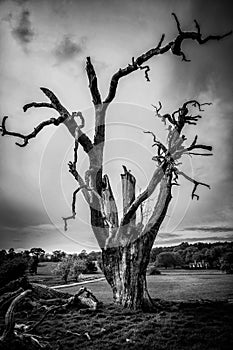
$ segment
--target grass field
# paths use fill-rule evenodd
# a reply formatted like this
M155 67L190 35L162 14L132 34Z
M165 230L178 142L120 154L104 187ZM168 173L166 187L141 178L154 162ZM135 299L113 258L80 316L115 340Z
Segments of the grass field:
M188 300L192 299L197 300L203 299L214 300L218 299L219 300L229 299L233 298L233 275L229 275L223 274L217 271L200 271L196 272L194 271L190 272L179 270L171 270L169 271L164 271L161 275L147 276L147 282L149 291L152 298L159 298L167 300ZM92 283L88 286L101 301L109 303L112 301L112 293L110 288L106 281L102 281ZM81 286L77 286L63 289L61 290L74 294Z
M138 311L131 311L112 304L112 295L111 290L106 281L95 282L85 285L92 290L99 300L104 302L103 307L95 311L87 309L79 310L72 309L65 311L59 311L47 315L45 320L36 328L36 334L48 339L53 350L76 350L80 349L101 350L131 350L135 349L144 350L229 350L233 349L233 304L225 301L213 301L217 299L229 299L233 297L233 276L220 273L216 271L200 271L164 270L161 275L148 276L148 286L152 297L161 299L153 299L156 307L146 312ZM16 322L21 323L38 321L45 311L36 309L30 313L20 312L16 314ZM41 265L37 278L48 277L51 265ZM76 293L80 286L68 287L61 290L71 293ZM4 318L0 316L0 331L3 331ZM204 302L199 299L209 299ZM190 302L189 299L199 300ZM51 274L53 284L54 278ZM174 300L184 300L178 302Z
M233 299L233 275L227 275L217 270L174 270L162 270L161 275L147 276L148 287L150 294L153 298L159 298L167 300L176 300L205 299L214 300ZM57 263L51 262L45 262L39 264L38 273L36 276L29 276L30 280L36 282L51 286L63 284L62 280L52 272ZM106 281L100 281L85 285L91 289L100 300L106 303L112 303L112 294L111 289ZM98 278L104 275L97 273L90 275L83 275L81 281ZM72 294L76 293L80 286L63 288L62 290ZM75 282L70 279L68 282Z

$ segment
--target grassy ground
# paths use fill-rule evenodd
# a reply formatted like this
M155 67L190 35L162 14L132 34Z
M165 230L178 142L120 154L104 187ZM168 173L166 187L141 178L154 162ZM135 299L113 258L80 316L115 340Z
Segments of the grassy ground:
M172 301L177 300L189 300L191 299L198 300L202 299L215 300L233 299L233 275L228 275L220 273L216 271L209 271L191 272L190 275L187 271L177 270L172 270L170 271L163 271L161 275L147 276L147 282L150 295L154 298L159 298ZM92 283L88 286L99 299L104 302L111 303L112 299L112 295L111 288L105 280L103 281ZM75 294L80 287L80 286L64 288L61 290L70 293Z
M138 349L143 350L154 349L161 350L165 349L194 350L229 350L233 348L233 305L231 304L213 302L205 303L180 303L158 302L158 309L153 312L132 312L110 304L97 311L83 310L78 311L70 310L69 312L52 314L48 315L45 321L39 326L35 332L37 335L46 336L53 349L58 350L87 349L94 350L98 350L106 349L110 350L127 349ZM28 321L37 320L43 315L37 312L29 316ZM17 318L18 323L26 321L21 312Z
M82 349L99 350L106 349L110 350L133 349L152 349L161 350L165 349L194 350L227 350L233 349L233 304L222 300L233 299L233 276L220 273L216 271L200 271L164 270L161 275L148 276L148 287L156 305L156 309L145 312L133 312L112 304L112 296L111 289L105 281L95 282L85 286L92 290L99 300L104 302L104 306L99 310L95 311L70 309L64 313L60 312L48 314L46 318L36 330L36 334L47 337L54 350ZM31 313L21 312L16 314L16 322L22 323L39 320L44 313L44 309ZM37 278L46 277L51 266L41 265ZM61 290L71 293L76 293L80 286L68 287ZM0 332L3 330L3 318L0 316ZM54 278L52 274L51 278L54 285ZM199 301L189 301L190 298ZM174 300L184 300L178 302Z

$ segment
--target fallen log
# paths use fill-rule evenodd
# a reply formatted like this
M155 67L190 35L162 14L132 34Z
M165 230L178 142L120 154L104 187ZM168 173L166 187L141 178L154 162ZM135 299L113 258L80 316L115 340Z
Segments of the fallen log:
M60 298L65 299L69 298L71 295L68 293L61 292L47 286L40 284L34 283L30 283L30 289L32 290L32 294L35 298L40 299L44 299L44 300Z
M23 292L23 288L20 288L16 290L16 291L4 293L0 298L0 311L4 310L15 298L17 296L21 293Z
M35 337L33 335L27 334L22 333L15 328L15 324L14 315L15 309L22 300L32 292L29 290L24 291L13 300L5 316L5 328L3 333L0 339L0 350L23 350L29 349L33 350L44 349L50 349L49 344L41 342Z
M76 294L71 296L70 294L61 292L45 286L33 283L30 284L31 290L22 291L22 288L10 293L5 293L2 297L3 303L10 299L13 299L5 315L5 328L0 340L0 350L20 350L29 349L33 350L42 349L51 349L49 343L42 337L38 335L32 334L47 316L50 312L61 310L65 311L69 308L73 308L77 309L88 308L95 311L100 304L98 300L91 291L84 287L81 288ZM43 315L40 320L33 324L28 325L23 323L21 324L15 324L14 315L16 308L23 299L25 300L28 296L37 302L29 302L41 307L45 307L46 311Z

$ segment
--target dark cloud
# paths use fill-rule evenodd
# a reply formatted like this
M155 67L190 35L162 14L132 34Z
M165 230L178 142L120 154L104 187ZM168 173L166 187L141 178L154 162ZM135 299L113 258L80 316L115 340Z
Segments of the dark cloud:
M45 212L34 207L30 206L30 204L24 203L23 199L21 204L12 201L12 202L8 200L0 188L0 195L1 199L0 208L0 232L4 227L13 228L17 228L21 229L23 227L30 225L36 225L48 222L49 220Z
M179 234L171 233L159 232L158 237L162 239L172 239L176 237L180 237L180 236Z
M82 53L84 48L85 39L83 38L81 39L79 43L77 43L74 41L72 39L69 35L65 35L62 40L55 49L54 52L55 55L58 61L58 63L60 63L71 60Z
M29 1L27 0L15 0L13 1L20 5L22 5L27 2Z
M25 48L25 45L29 44L33 39L35 34L32 28L32 24L30 18L30 11L28 10L23 10L20 15L20 17L16 27L14 29L13 27L12 33L13 35L24 48Z
M186 241L191 243L192 242L216 242L229 241L233 241L233 237L228 236L230 237L214 236L208 236L204 237L195 237L189 238L184 241Z
M228 237L216 236L208 236L204 237L193 237L185 239L177 238L169 240L162 240L162 238L155 241L155 247L156 245L160 245L160 246L165 244L166 246L171 245L175 245L180 244L183 242L191 243L204 242L218 242L233 241L233 237L229 236Z
M196 226L192 227L186 227L182 230L185 231L197 231L214 232L232 232L233 234L233 227L216 226L209 227L207 226Z

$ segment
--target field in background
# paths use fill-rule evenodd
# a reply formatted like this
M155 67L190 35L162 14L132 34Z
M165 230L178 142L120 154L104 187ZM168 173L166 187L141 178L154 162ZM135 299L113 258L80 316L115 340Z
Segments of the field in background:
M64 284L64 282L60 277L53 274L53 270L54 270L57 264L57 262L41 262L43 263L39 263L37 274L38 275L30 275L29 273L29 281L37 283L44 284L48 286L54 286ZM81 274L80 281L82 281L90 280L102 277L103 275L99 273L94 273L92 274L88 274L82 275ZM68 283L74 283L75 281L70 278L68 278Z
M228 299L233 299L233 275L228 275L216 270L165 270L161 270L161 275L147 276L147 282L149 291L152 298L159 298L167 300L179 300L202 299L219 300ZM51 262L40 263L37 275L29 276L29 280L40 283L50 286L64 284L60 277L54 275L52 271L55 267L57 263ZM112 303L112 292L110 287L106 281L93 282L85 285L85 286L92 290L95 295L102 301L106 303ZM94 274L82 275L80 282L102 277L102 273L96 273ZM73 294L82 286L80 284L79 286L63 288L62 290ZM72 283L75 281L69 280L68 282Z
M208 299L212 300L221 299L233 299L233 275L227 275L217 271L197 271L199 272L191 271L190 273L185 270L172 270L168 271L163 271L161 275L147 276L147 282L149 291L152 298L159 298L167 300L173 300ZM88 287L93 291L97 298L106 303L112 303L112 293L110 287L106 281L92 282ZM80 287L80 286L65 288L61 290L74 294Z

